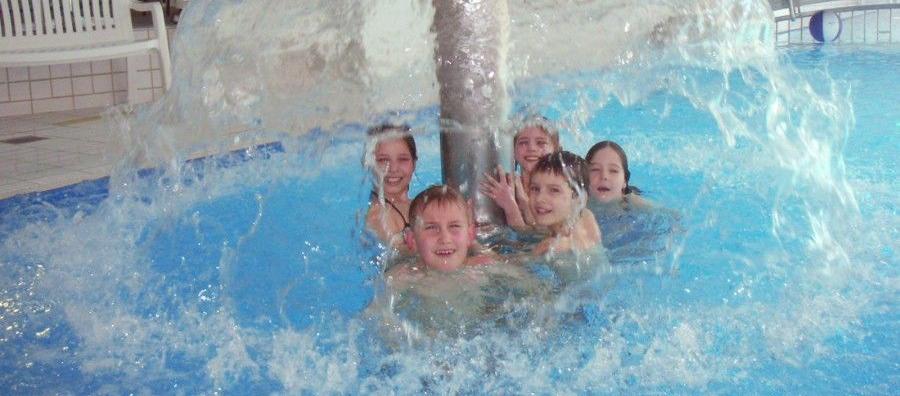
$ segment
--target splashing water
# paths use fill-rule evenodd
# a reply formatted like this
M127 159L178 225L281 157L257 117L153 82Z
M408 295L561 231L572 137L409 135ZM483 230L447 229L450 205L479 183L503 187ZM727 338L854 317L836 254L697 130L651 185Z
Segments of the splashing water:
M680 213L682 232L659 236L659 250L611 249L603 296L565 293L548 309L557 316L551 324L486 330L477 337L403 345L385 344L362 312L379 288L385 253L362 232L360 218L371 183L361 165L365 124L391 117L413 125L421 153L413 192L439 180L436 101L430 2L389 0L367 2L270 0L257 2L191 1L174 40L175 80L172 91L149 108L110 116L130 151L109 182L84 183L62 193L8 200L0 208L0 350L3 388L15 393L237 392L392 393L574 393L815 392L888 393L897 386L897 242L896 111L884 108L900 99L893 90L900 54L890 47L866 51L772 48L772 17L765 1L705 2L536 2L510 4L509 73L515 106L535 108L562 124L564 147L581 154L596 140L615 139L627 149L636 183L654 200ZM199 154L277 140L282 143L196 161L184 161Z

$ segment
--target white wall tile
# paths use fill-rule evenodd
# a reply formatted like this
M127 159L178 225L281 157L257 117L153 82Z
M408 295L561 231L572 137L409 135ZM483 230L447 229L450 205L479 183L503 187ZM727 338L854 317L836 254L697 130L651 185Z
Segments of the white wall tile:
M81 95L92 94L93 92L92 77L88 76L83 77L77 77L73 78L73 95Z
M7 103L0 103L0 117L11 116L18 115L31 114L31 102L9 102Z
M4 83L0 83L0 102L8 102L9 100L9 88L8 84Z
M74 97L74 104L76 109L109 106L113 105L113 98L112 93L103 93L100 94L77 96Z
M50 79L50 73L49 66L33 66L29 68L30 75L30 79L33 80Z
M844 13L845 18L842 19L843 27L842 36L848 33L851 33L851 39L855 42L864 42L866 36L865 25L866 15L865 11L854 11L850 13L851 17L850 18L851 22L849 24L845 14Z
M866 11L866 29L865 38L866 42L871 43L875 43L877 38L876 30L878 14L876 11L872 10L873 11Z
M33 109L34 113L61 111L71 110L74 108L73 99L70 97L66 97L62 98L57 98L38 100L33 101Z
M71 71L73 76L85 76L91 74L91 64L88 62L81 62L79 63L75 63L71 65Z
M49 80L42 80L38 81L30 81L31 99L44 99L52 97L50 82ZM49 68L47 71L49 77Z
M127 84L128 80L127 77L127 73L116 73L112 75L113 89L114 91L118 91L127 90Z
M68 78L52 79L51 84L52 93L54 97L71 96L73 92L72 84L72 79Z
M136 92L134 101L135 102L131 104L145 103L153 101L153 94L151 89L138 89Z
M114 92L114 100L115 104L123 104L128 103L128 95L127 91L118 91Z
M129 57L128 62L135 62L135 67L136 65L137 70L146 70L150 69L150 61L149 55L144 54L142 55L138 55Z
M109 74L105 74L103 75L97 75L93 76L93 81L94 93L103 93L112 91L112 76Z
M878 28L880 31L877 35L877 42L890 42L891 36L890 30L891 26L891 15L890 10L882 10L878 12Z
M160 69L160 67L159 56L155 53L154 53L150 55L150 65L151 69Z
M113 72L123 72L127 71L127 67L126 58L116 58L118 59L113 59L111 62Z
M9 92L11 101L17 101L28 100L31 98L30 91L30 86L29 82L15 82L9 84Z
M891 24L890 28L892 32L891 38L893 42L900 42L900 10L892 10Z
M147 71L137 71L134 76L135 80L135 85L137 89L147 88L151 88L152 86L151 76L151 72Z
M28 80L28 67L13 67L7 69L9 82L26 81Z
M71 77L71 66L68 64L62 64L60 65L50 65L50 74L51 78Z
M4 83L7 82L7 68L4 68L0 67L0 83Z
M101 61L97 61L91 62L92 74L96 74L111 73L111 64L110 60L103 60Z

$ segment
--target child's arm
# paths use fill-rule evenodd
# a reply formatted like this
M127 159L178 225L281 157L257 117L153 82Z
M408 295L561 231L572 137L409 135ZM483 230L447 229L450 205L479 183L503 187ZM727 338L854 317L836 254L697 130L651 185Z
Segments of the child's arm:
M601 231L597 222L592 212L586 209L582 209L577 222L571 230L563 234L557 234L549 236L543 240L533 249L532 254L536 256L544 255L550 251L563 252L574 250L578 250L583 251L594 247L602 241Z
M595 217L591 211L587 209L582 209L582 210L577 229L575 233L578 239L576 243L579 249L588 249L602 242L602 234Z
M530 201L522 181L522 177L515 177L515 190L516 200L518 203L525 225L522 229L515 229L518 231L529 230L533 229L536 222L535 217L531 209Z

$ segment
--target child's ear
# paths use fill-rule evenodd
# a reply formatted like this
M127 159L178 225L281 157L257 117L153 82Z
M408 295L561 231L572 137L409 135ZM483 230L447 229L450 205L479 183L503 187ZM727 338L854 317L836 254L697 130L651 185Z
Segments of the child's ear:
M415 240L413 232L410 226L403 229L404 240L406 245L410 252L417 252Z

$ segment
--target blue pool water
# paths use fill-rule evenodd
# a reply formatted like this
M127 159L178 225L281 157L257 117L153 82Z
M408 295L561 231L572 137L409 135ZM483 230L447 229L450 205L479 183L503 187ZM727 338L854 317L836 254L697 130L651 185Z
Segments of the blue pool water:
M603 293L564 293L549 307L550 321L526 323L520 328L487 328L478 337L390 346L362 312L379 290L385 252L360 228L371 182L361 167L363 126L349 125L231 154L192 161L173 172L143 171L0 201L0 388L11 394L75 393L521 393L833 393L889 394L900 385L897 240L898 179L900 52L890 48L806 48L783 49L779 62L794 73L793 92L771 96L776 76L745 70L723 73L696 66L671 66L655 73L682 81L636 96L603 85L628 75L557 75L516 85L516 104L538 104L542 112L563 123L563 146L580 154L598 139L619 141L629 154L633 182L664 210L628 218L604 219L611 264L597 279ZM428 107L411 111L421 155L412 191L439 181L437 108ZM777 112L782 106L795 115L782 130Z

